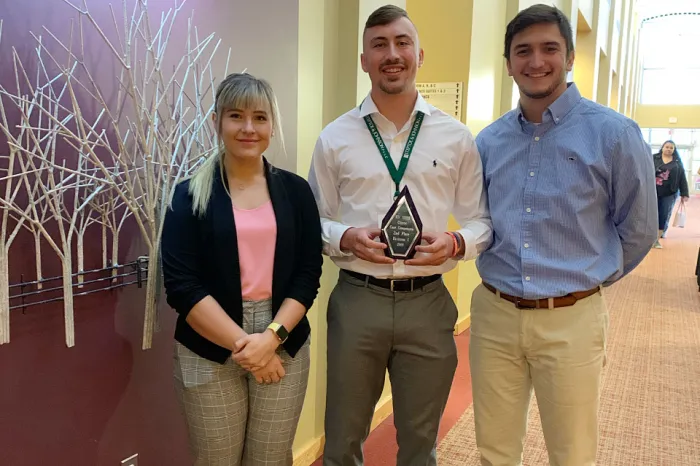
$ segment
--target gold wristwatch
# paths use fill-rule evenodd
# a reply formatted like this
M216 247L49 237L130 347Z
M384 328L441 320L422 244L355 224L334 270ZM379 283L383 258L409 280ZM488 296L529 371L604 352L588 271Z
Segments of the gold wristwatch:
M282 325L273 321L272 323L268 325L267 329L271 329L278 339L281 345L287 340L289 334L286 328Z

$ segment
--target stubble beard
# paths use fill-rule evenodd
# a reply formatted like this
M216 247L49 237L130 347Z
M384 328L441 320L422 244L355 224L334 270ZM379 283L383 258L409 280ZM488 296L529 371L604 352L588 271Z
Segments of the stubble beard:
M521 89L521 92L527 97L534 100L539 99L544 99L550 97L562 84L566 82L566 74L563 75L559 81L554 83L544 91L536 93L529 92L525 89Z
M382 75L384 77L379 82L379 89L383 92L389 95L395 95L400 94L407 90L411 81L410 79L404 79L402 83L402 76L393 81L389 78ZM399 59L394 61L387 61L381 64L380 70L384 67L393 65L406 66L403 60Z
M379 86L380 90L385 93L391 95L395 95L403 93L407 87L407 83L405 82L402 84L397 81L392 83L392 82L387 83L383 81L380 81Z

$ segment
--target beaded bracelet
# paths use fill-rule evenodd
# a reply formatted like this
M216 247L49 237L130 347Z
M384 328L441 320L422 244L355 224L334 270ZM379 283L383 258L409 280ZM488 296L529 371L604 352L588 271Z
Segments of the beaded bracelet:
M453 252L452 257L456 257L459 251L460 247L460 241L457 234L453 232L447 232L452 236L453 244Z

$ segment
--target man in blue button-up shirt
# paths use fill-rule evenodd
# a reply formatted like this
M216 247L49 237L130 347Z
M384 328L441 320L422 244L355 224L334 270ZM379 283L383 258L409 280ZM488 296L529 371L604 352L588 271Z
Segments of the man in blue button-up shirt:
M606 107L582 98L575 84L565 81L575 62L570 22L558 8L538 4L520 12L507 28L505 53L508 71L520 89L519 106L483 130L476 138L482 161L494 232L493 245L477 259L477 266L484 283L473 292L470 352L477 441L484 465L520 465L531 389L535 389L551 465L594 465L597 447L597 414L600 377L605 358L605 336L609 317L599 288L621 279L641 262L656 239L657 206L651 152L635 122Z

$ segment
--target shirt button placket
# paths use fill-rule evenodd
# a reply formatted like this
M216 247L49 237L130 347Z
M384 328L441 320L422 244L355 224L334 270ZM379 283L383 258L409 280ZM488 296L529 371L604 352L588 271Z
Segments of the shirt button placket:
M531 139L528 162L528 183L526 183L524 200L525 206L524 211L523 231L521 251L524 296L528 295L532 281L532 257L534 253L532 248L531 225L534 220L532 213L532 206L534 202L536 179L536 172L540 164L541 152L541 137L533 135Z

